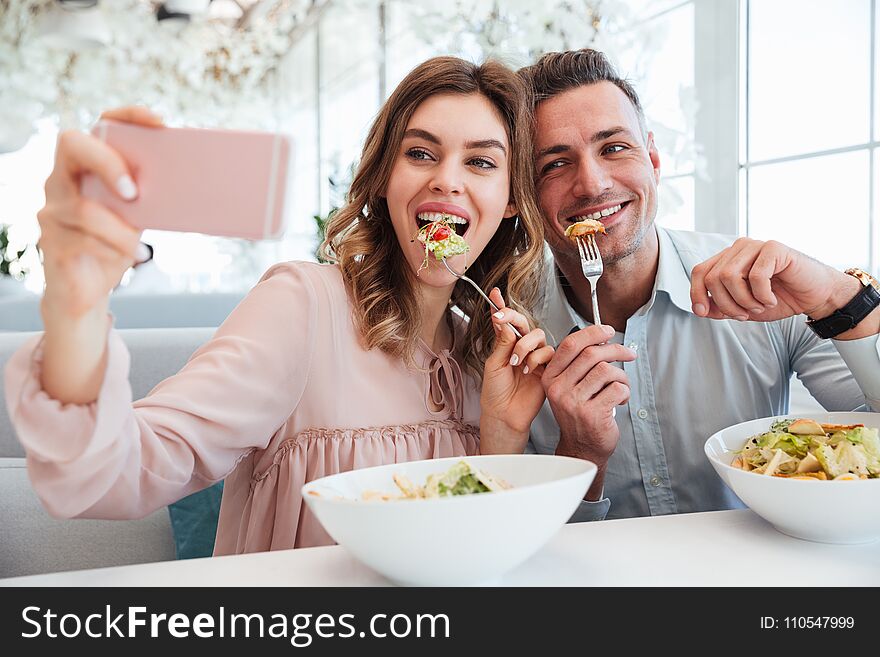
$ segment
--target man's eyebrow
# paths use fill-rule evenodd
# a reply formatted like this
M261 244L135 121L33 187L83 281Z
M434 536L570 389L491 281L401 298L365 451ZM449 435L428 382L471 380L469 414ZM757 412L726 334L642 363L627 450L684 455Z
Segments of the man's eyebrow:
M487 139L470 141L465 144L465 149L496 148L502 151L502 153L506 153L506 149L503 143L498 140L489 138L491 139ZM417 128L412 128L405 131L404 135L404 139L409 138L421 138L437 145L442 145L440 139L433 134L425 130Z
M557 154L566 152L572 149L570 146L563 144L558 144L540 150L537 155L538 158L553 154Z
M618 126L597 132L590 138L590 142L594 144L615 136L620 135L628 136L632 138L632 133L626 127ZM539 159L548 155L553 155L567 152L571 150L571 146L564 144L557 144L538 151L537 156Z
M617 126L604 130L598 132L593 135L591 139L591 143L597 143L605 140L611 137L623 134L632 137L632 133L625 127L621 126Z

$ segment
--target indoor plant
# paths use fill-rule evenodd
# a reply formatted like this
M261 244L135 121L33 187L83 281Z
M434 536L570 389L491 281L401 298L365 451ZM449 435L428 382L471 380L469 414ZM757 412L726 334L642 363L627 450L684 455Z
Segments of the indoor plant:
M28 248L27 244L20 250L9 242L9 225L0 223L0 296L15 294L23 294L27 292L22 283L29 270L22 264L22 258Z

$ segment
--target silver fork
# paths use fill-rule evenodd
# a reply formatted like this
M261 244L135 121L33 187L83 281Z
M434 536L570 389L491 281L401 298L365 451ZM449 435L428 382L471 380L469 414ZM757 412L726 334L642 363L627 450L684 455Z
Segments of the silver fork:
M602 258L597 246L594 234L588 234L586 240L582 237L576 239L581 262L583 275L587 278L591 286L591 295L593 314L593 322L596 326L601 323L596 289L598 280L603 273L604 269Z
M485 294L478 284L463 274L459 273L450 267L445 258L442 258L442 261L447 270L455 277L468 283L486 300L495 312L499 311L499 309L495 303ZM521 334L512 324L508 323L508 325L518 338L523 338Z

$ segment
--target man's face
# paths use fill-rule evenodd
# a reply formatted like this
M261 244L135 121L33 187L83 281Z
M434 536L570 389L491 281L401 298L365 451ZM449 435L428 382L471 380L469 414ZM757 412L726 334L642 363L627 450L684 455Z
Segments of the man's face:
M544 215L547 241L558 258L578 259L576 245L563 234L568 226L591 215L605 224L607 235L596 238L605 264L611 264L636 253L656 214L659 173L659 158L650 133L643 137L636 110L623 92L612 83L605 81L569 90L540 103L536 111L536 143L539 201Z

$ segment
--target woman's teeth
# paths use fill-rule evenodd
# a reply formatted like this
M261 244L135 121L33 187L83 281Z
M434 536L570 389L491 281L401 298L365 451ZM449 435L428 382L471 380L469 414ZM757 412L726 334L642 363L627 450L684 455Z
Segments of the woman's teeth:
M599 220L610 216L616 213L622 208L622 204L618 204L618 205L601 210L590 214L574 217L572 220L573 222L582 221L586 219L593 220Z
M424 212L417 215L417 219L427 222L431 222L445 220L450 223L468 224L467 220L454 214L434 212Z
M437 212L424 212L417 215L417 222L420 228L430 223L438 221L445 221L453 227L457 234L462 235L466 230L469 222L464 218L453 214Z

